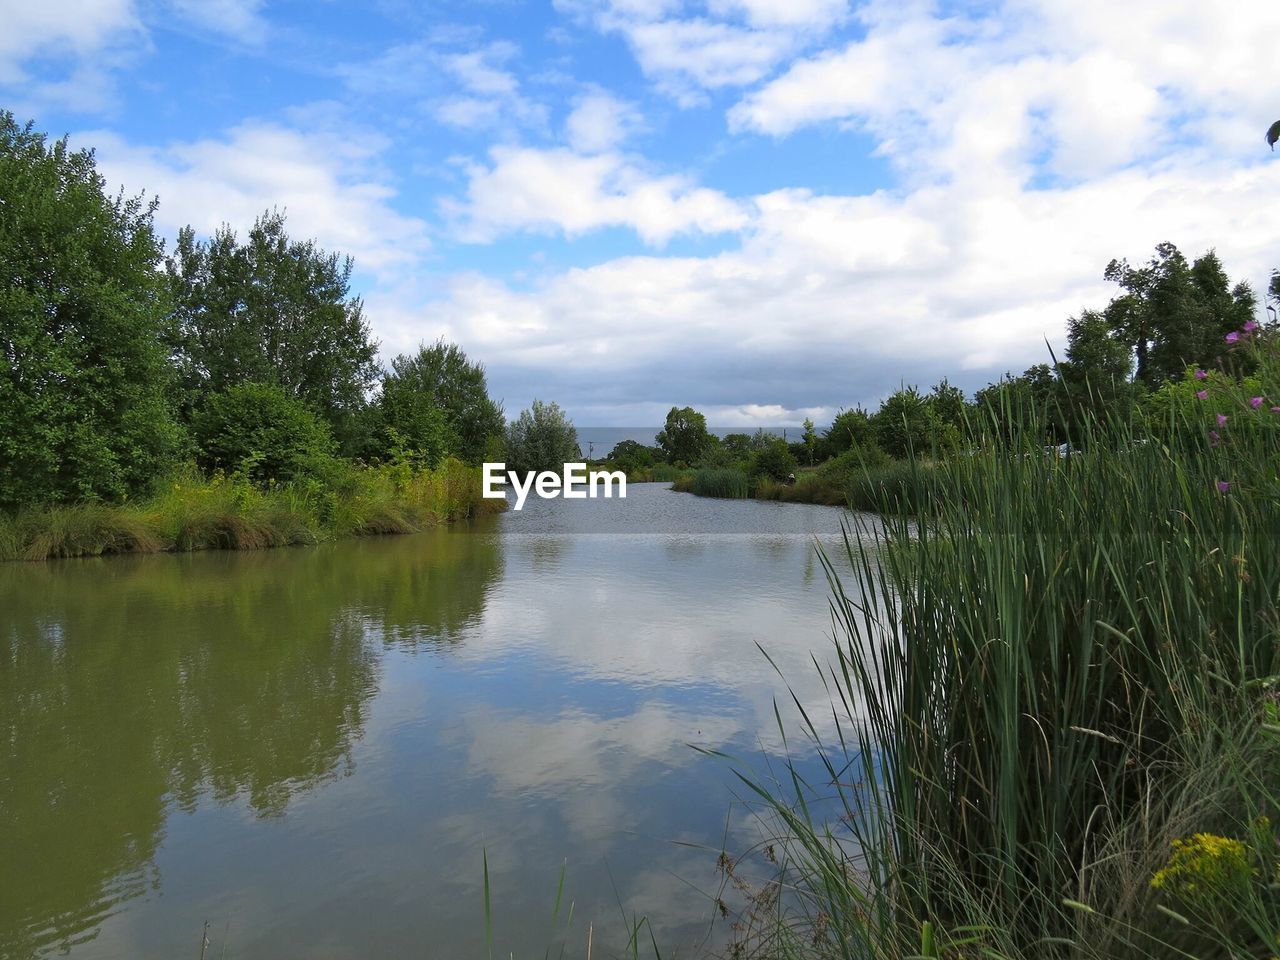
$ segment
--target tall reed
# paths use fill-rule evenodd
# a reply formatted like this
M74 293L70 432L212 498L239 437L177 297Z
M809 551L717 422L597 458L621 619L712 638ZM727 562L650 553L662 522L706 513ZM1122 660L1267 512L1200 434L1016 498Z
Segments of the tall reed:
M780 825L793 914L779 919L786 954L849 957L968 956L980 957L1271 956L1280 927L1280 902L1265 886L1275 878L1275 831L1256 817L1277 818L1280 741L1273 737L1280 651L1280 501L1276 475L1280 415L1231 410L1233 435L1214 446L1204 439L1214 413L1207 407L1165 445L1137 436L1126 422L1086 423L1082 454L1061 459L1044 456L1035 412L977 454L904 473L875 524L855 516L845 543L854 578L827 563L837 644L825 676L833 699L826 718L797 701L799 720L824 773L815 779L797 762L779 783L747 777ZM1240 839L1242 861L1260 880L1210 919L1151 883L1174 838L1206 831ZM930 507L909 519L899 508L904 498Z

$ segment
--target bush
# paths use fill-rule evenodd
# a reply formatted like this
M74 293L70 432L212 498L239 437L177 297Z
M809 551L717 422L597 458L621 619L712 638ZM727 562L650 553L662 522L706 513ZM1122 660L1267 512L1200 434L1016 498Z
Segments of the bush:
M750 469L751 476L763 476L778 480L786 480L797 468L797 463L794 455L785 441L775 438L766 443L752 455Z
M233 386L223 393L211 396L195 417L192 427L201 466L206 469L241 473L255 483L284 482L320 475L330 464L335 444L326 424L300 401L276 385L247 383Z

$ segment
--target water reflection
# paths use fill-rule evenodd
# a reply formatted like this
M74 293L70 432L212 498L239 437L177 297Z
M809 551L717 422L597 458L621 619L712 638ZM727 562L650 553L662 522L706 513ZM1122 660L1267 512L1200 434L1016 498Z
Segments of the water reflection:
M476 527L294 550L0 566L0 956L26 957L62 949L79 958L188 953L209 918L214 952L249 957L477 954L483 946L480 860L486 853L494 886L498 945L522 953L543 949L558 870L567 858L581 926L594 921L598 945L623 906L651 914L673 949L705 938L711 908L689 885L714 888L714 857L672 842L719 843L730 802L728 770L690 750L689 743L745 754L778 750L772 704L782 687L754 646L766 645L806 699L823 695L808 658L828 629L825 579L814 558L812 534L837 540L839 511L774 504L732 504L731 533L706 533L725 504L639 487L608 537L599 511L572 512L584 501L539 504Z

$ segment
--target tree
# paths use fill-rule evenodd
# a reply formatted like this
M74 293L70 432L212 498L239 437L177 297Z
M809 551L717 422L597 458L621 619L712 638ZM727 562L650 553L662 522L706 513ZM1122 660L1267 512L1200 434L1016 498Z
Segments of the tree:
M1172 243L1161 243L1147 265L1135 268L1122 260L1112 260L1103 276L1121 285L1125 292L1112 300L1103 313L1111 329L1133 352L1136 361L1135 380L1152 389L1180 376L1187 364L1210 365L1223 356L1225 334L1253 317L1257 301L1249 285L1241 283L1232 287L1215 252L1210 250L1191 265Z
M806 418L803 422L803 442L808 465L813 465L818 438L815 428L815 424L811 418Z
M165 261L176 304L173 329L173 348L186 394L186 409L193 410L206 397L240 383L274 383L316 410L345 442L353 432L353 422L377 376L376 344L363 317L362 301L349 293L353 261L324 251L313 241L294 241L286 234L284 214L273 210L258 217L243 244L229 225L222 226L207 243L197 241L192 227L181 229L174 253Z
M192 431L199 448L198 459L204 468L243 472L254 482L279 481L284 482L321 473L333 452L333 440L327 424L302 402L278 385L243 383L211 396L193 417Z
M182 435L172 416L167 394L170 382L161 335L170 306L160 264L163 250L151 227L155 205L140 197L108 199L91 150L71 151L65 138L51 145L29 125L19 126L11 113L0 111L0 507L83 498L115 498L141 491L169 463L180 445Z
M913 386L901 389L886 399L872 419L878 445L886 452L895 458L904 458L912 454L918 456L928 453L933 443L935 421L925 397Z
M530 409L522 412L517 420L507 428L507 469L522 472L553 470L559 472L565 463L582 461L575 428L562 409L555 402L547 403L535 399Z
M751 460L750 472L752 476L766 476L776 480L785 480L796 470L797 462L787 442L780 437L770 437L768 441L755 451Z
M826 458L837 456L852 448L866 448L875 444L874 433L870 416L866 410L859 407L851 410L841 410L834 418L832 423L825 432L822 439L822 455Z
M672 407L667 416L664 430L658 433L656 438L659 445L665 452L670 462L682 461L687 464L695 463L702 457L711 443L704 416L690 407L678 408Z
M439 439L447 452L472 462L484 460L491 438L503 436L504 424L501 407L489 398L483 365L470 361L458 346L442 339L429 346L421 345L415 355L397 355L383 379L381 401L385 423L408 443L426 448ZM444 429L443 437L438 434L442 424Z

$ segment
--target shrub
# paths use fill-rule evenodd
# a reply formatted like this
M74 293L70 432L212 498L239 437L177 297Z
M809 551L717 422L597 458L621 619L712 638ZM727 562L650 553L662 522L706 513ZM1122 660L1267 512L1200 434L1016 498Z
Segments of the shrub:
M784 480L797 469L796 458L785 441L775 437L763 445L752 455L750 469L751 476L763 476L778 480Z
M223 393L211 396L194 418L193 435L198 447L200 465L206 469L242 473L254 482L284 482L320 474L329 466L334 448L333 440L326 424L305 405L278 386L268 384L246 383L233 386Z

